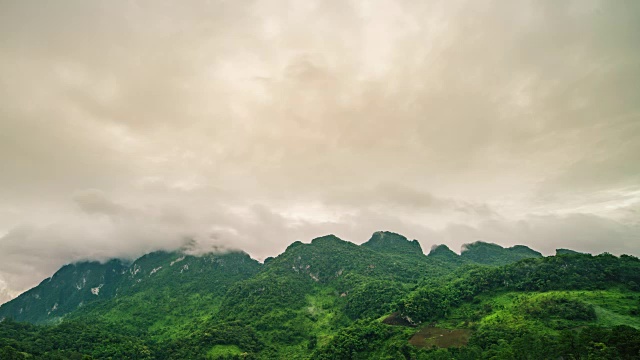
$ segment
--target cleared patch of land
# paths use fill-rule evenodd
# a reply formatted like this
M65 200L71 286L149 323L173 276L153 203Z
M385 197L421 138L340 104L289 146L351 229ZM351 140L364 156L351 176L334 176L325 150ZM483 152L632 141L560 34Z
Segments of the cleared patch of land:
M439 348L459 347L467 345L467 344L472 333L472 331L468 329L445 329L433 327L425 327L411 337L409 343L417 347L422 348L441 347Z
M401 316L400 316L399 312L394 312L384 319L381 322L388 325L397 326L413 327L416 326L410 323L410 322Z

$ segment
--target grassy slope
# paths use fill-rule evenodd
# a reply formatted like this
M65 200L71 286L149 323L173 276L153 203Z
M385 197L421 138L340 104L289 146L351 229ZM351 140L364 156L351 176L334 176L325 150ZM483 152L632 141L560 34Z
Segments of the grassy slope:
M237 355L241 355L243 352L238 346L234 345L216 345L210 349L207 353L207 357L213 359L220 357L227 356Z
M546 332L556 333L557 328L563 325L552 319L545 321L529 318L518 308L518 304L525 302L534 302L544 297L555 296L581 301L594 307L597 319L589 321L582 321L574 320L570 323L575 327L585 325L599 325L606 326L627 325L640 329L640 317L631 313L640 309L640 293L618 288L613 288L606 290L582 291L514 292L504 292L496 294L486 294L478 296L475 302L467 302L453 310L450 315L437 323L438 327L451 329L460 328L476 328L480 326L498 322L515 327L525 326L534 327Z

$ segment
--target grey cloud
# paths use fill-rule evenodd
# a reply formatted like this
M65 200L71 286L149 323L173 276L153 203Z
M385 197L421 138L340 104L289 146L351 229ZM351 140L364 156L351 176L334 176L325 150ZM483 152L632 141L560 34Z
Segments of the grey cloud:
M112 200L108 199L104 193L98 190L92 189L94 190L86 190L78 192L73 195L73 199L78 206L85 212L91 214L104 214L111 215L120 213L126 210L124 206L115 202Z
M173 250L191 243L190 249L196 253L225 249L242 249L251 251L254 256L261 258L275 254L297 239L308 239L322 234L323 224L293 223L288 219L271 211L264 206L254 205L240 215L212 206L203 217L201 209L196 213L184 209L165 207L159 210L150 205L135 212L118 213L100 193L98 202L93 198L87 202L86 197L97 197L94 191L83 199L84 211L88 211L85 215L70 213L65 220L47 225L24 225L13 229L0 238L0 272L9 289L22 291L48 276L65 263L88 259L105 260L116 257L130 259L154 250ZM167 221L167 219L177 217L179 221Z
M0 7L0 229L0 255L13 254L0 271L10 295L31 285L63 263L79 259L134 255L153 248L178 248L189 237L209 246L241 247L262 258L283 250L288 242L333 232L360 243L377 230L395 230L422 241L423 248L439 241L453 245L476 240L532 243L536 241L565 242L581 250L601 251L599 239L607 238L612 251L634 251L631 239L639 232L630 208L622 210L638 197L640 127L640 46L635 37L640 32L639 5L631 2L591 1L381 1L375 2L267 1L125 2L68 0L54 3L2 2Z
M415 215L422 213L436 213L461 216L461 214L472 218L483 219L500 216L489 204L472 202L452 198L438 197L426 191L416 189L397 183L382 183L370 187L341 189L333 189L323 197L324 204L329 207L336 207L340 209L366 209L374 211L400 212Z
M337 189L327 195L327 202L330 204L340 204L348 206L364 207L371 206L394 206L407 207L415 209L424 209L439 210L449 207L454 204L453 200L440 198L434 196L430 193L418 190L396 183L383 183L368 188L358 189L347 188L341 191Z

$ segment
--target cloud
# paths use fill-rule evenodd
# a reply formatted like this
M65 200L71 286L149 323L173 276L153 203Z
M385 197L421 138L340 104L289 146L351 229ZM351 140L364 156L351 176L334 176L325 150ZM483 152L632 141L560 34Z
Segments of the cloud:
M73 199L80 208L83 211L89 214L99 214L114 215L126 211L125 207L107 198L105 194L98 190L93 189L78 192L73 195Z
M135 255L150 249L180 247L185 238L195 238L204 244L240 247L259 257L277 254L290 242L333 232L360 243L377 230L397 230L424 243L446 242L451 245L477 240L538 245L547 252L554 241L586 251L601 251L604 237L613 251L634 251L630 241L638 232L632 206L638 199L640 124L640 59L638 3L599 1L419 1L335 2L308 1L116 3L68 0L54 5L4 1L0 8L0 235L0 273L10 294L33 285L66 262L87 258Z
M350 188L342 191L334 191L328 194L327 202L330 204L341 204L347 206L363 207L374 206L393 206L408 207L412 209L427 209L438 210L456 205L453 200L439 198L427 192L422 191L407 187L397 183L386 183L363 189L354 189Z

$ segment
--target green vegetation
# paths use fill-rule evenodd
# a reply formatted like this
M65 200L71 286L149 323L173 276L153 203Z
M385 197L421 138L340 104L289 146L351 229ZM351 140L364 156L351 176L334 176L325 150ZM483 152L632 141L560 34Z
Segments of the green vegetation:
M631 256L591 255L565 251L549 258L521 245L506 249L494 244L480 243L470 244L460 256L442 245L433 248L428 256L423 254L419 244L394 233L378 232L361 247L331 235L316 239L309 244L293 243L284 253L261 264L238 252L216 255L192 256L179 252L159 252L148 254L130 264L117 261L68 265L30 291L0 308L0 359L435 359L640 359L640 260Z
M496 244L488 243L480 241L465 245L461 254L461 258L481 264L490 265L505 265L521 259L530 258L538 258L542 257L542 254L527 247L522 245L517 245L510 248L503 248Z
M236 345L216 345L207 352L207 357L212 358L218 358L231 357L238 356L243 354L242 350Z

